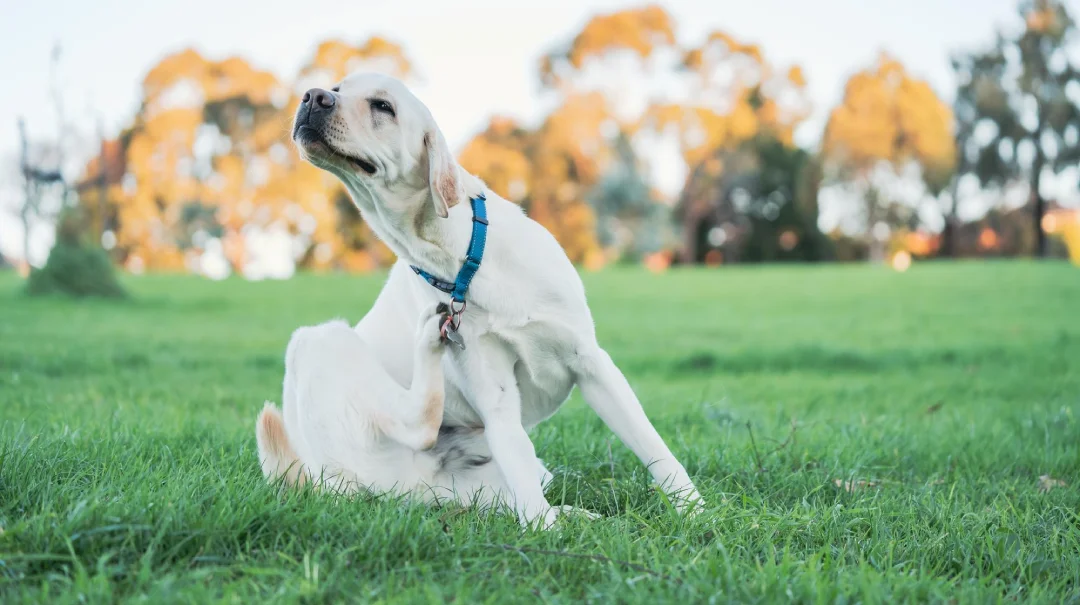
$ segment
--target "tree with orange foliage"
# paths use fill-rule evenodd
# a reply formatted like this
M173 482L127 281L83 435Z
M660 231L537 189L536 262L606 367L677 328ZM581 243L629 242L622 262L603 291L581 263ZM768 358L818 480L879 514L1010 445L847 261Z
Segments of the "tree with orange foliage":
M186 240L204 227L210 237L220 237L223 230L238 229L254 206L255 178L250 165L261 160L269 150L253 135L278 115L287 93L273 74L253 68L244 60L234 57L218 61L208 60L191 48L166 57L151 69L143 80L143 104L133 123L122 138L126 143L124 157L126 186L109 193L120 194L116 204L117 245L133 264L148 268L184 269ZM193 216L205 223L209 212L209 224L192 224Z
M254 68L240 57L211 60L190 49L163 58L144 77L142 107L118 141L103 145L102 157L93 159L85 171L87 180L99 180L102 162L108 167L107 186L85 190L83 206L99 215L109 206L119 257L139 267L151 269L182 269L210 242L218 242L234 271L245 265L245 238L255 229L283 228L305 248L299 259L305 266L362 269L393 261L387 250L380 255L377 242L363 224L339 182L300 159L287 137L292 112L307 81L326 85L363 66L393 71L405 78L413 69L400 46L376 36L354 47L336 39L319 45L293 85L280 82L274 74ZM97 199L103 190L109 198L108 205ZM124 174L113 175L118 166Z
M547 89L565 96L586 91L603 92L610 107L627 106L629 87L652 98L645 99L631 116L620 110L612 115L627 132L677 130L687 165L694 167L713 151L724 147L732 148L768 128L772 137L791 143L795 127L808 116L810 107L803 72L797 65L778 70L767 61L760 46L741 42L725 32L713 31L700 46L686 46L679 43L674 18L656 4L594 16L568 44L543 57L539 76ZM672 97L671 77L682 79L688 92ZM663 81L650 89L649 76L662 76ZM626 76L628 68L637 72Z
M676 41L675 24L670 15L659 5L651 4L646 6L597 15L588 21L566 46L554 49L542 58L539 73L541 82L546 88L554 90L579 90L580 83L575 81L592 64L596 64L614 52L624 51L641 60L647 60L661 47L674 45Z
M533 182L532 155L535 133L508 117L499 116L491 119L486 129L472 138L459 153L458 161L468 171L481 177L491 189L507 199L519 204L528 212L530 207L529 198L531 193L530 186Z
M933 195L938 195L949 181L954 167L953 114L926 82L909 75L901 63L882 53L874 66L852 76L846 84L842 101L830 114L822 144L823 152L834 179L854 184L865 204L864 223L873 258L880 260L884 255L885 239L874 235L875 226L887 223L889 212L896 209L887 195L874 181L874 171L884 169L896 174L912 165L917 166L928 191Z
M521 205L531 217L553 233L574 263L598 264L600 252L595 233L595 217L583 194L598 181L600 173L596 156L605 147L600 134L600 117L604 115L603 101L592 95L572 99L554 111L538 129L529 131L504 118L493 119L487 129L472 139L459 154L459 161L465 169L480 177L498 194Z
M793 131L808 113L803 74L797 66L777 71L765 61L760 47L739 43L724 33L714 33L699 47L680 46L674 20L661 6L653 4L594 16L569 41L543 56L538 72L546 93L556 97L557 107L535 132L514 126L514 141L499 134L496 122L467 145L460 156L464 166L490 183L497 192L526 206L530 215L550 229L576 262L602 258L596 232L596 209L588 202L610 197L598 190L603 176L625 159L629 146L616 154L616 142L623 138L630 142L642 136L677 134L684 158L691 169L724 145L733 147L765 130L790 145ZM661 81L682 77L691 94L673 99ZM723 78L724 72L737 74L734 80Z
M678 69L689 82L690 95L686 99L652 104L642 117L635 129L658 131L673 127L678 134L685 161L689 167L695 167L718 150L732 150L761 133L792 146L795 128L809 115L810 108L805 77L800 66L791 66L784 70L778 70L769 63L759 45L742 43L726 33L717 31L711 33L702 45L685 50Z
M311 59L301 68L298 78L300 93L310 87L306 85L305 80L312 79L322 82L336 82L342 80L350 73L361 70L378 71L404 78L414 75L415 67L406 54L402 46L395 42L379 36L372 36L362 43L354 45L339 39L326 40L318 45Z

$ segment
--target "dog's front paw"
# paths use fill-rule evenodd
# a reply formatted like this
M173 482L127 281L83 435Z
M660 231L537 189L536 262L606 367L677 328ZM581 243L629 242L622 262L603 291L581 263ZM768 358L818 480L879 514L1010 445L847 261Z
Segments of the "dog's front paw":
M528 529L547 531L558 529L556 528L560 518L572 517L583 518L586 520L594 520L600 518L599 514L580 508L569 505L561 505L559 506L547 507L531 518L521 517L522 526Z
M556 507L546 506L543 508L532 512L531 514L520 512L518 514L519 521L524 529L528 529L546 531L554 527L559 515L559 511Z
M546 530L553 528L558 520L558 509L551 507L545 507L540 513L530 518L522 516L522 525L528 528Z
M704 510L704 501L696 489L689 493L682 493L675 495L673 499L676 511L680 514L690 518L694 517Z

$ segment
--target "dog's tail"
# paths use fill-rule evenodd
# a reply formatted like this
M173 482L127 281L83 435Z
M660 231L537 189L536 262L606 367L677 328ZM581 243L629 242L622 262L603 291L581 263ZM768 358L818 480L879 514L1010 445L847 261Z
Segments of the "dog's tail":
M280 412L271 402L265 402L264 407L258 417L256 424L256 436L261 467L264 475L269 481L284 475L286 486L300 486L306 482L306 476L302 471L300 461L289 441L285 429L284 421Z

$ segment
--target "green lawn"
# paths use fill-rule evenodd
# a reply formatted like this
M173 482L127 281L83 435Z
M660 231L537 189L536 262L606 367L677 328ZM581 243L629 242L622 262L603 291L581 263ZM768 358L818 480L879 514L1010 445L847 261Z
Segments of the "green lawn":
M419 602L717 602L1080 601L1080 270L1061 263L1000 262L916 265L905 274L870 266L768 267L673 271L660 275L622 269L584 276L602 343L626 373L656 425L708 499L708 512L690 521L678 517L649 483L648 473L577 397L532 434L538 452L557 476L548 500L580 505L604 515L599 521L569 520L558 531L525 533L507 516L405 505L386 499L343 499L308 493L280 492L262 481L252 427L265 398L279 402L284 347L293 328L339 316L355 322L372 302L385 277L305 276L286 282L220 282L171 275L124 279L135 300L123 303L27 299L10 272L0 278L0 603L20 602Z

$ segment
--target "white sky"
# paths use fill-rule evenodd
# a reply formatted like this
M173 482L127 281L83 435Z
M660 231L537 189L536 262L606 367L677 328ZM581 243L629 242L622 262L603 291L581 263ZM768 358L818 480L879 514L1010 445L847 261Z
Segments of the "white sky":
M109 135L118 131L135 112L142 75L163 55L191 45L211 58L237 54L288 79L310 55L318 41L333 36L356 42L376 33L402 43L420 70L423 83L414 87L439 122L450 144L458 149L496 112L532 121L540 117L536 71L539 55L553 43L567 39L594 13L626 7L628 2L552 0L514 4L508 1L371 1L189 0L174 2L135 0L0 0L0 163L0 249L11 256L21 250L21 231L8 209L19 192L12 181L17 141L16 116L25 116L32 136L49 136L54 114L48 95L50 50L57 40L64 46L60 74L69 116L85 122L84 130L92 134L101 118ZM720 28L743 40L761 44L773 65L802 64L816 110L797 135L800 143L811 146L819 139L829 108L839 99L847 76L871 63L879 50L888 50L947 99L951 98L950 52L991 41L996 27L1015 22L1015 0L673 0L661 3L675 16L683 40L697 40L710 30ZM1075 14L1080 14L1080 0L1069 0Z

